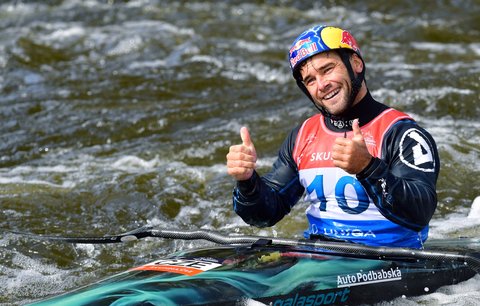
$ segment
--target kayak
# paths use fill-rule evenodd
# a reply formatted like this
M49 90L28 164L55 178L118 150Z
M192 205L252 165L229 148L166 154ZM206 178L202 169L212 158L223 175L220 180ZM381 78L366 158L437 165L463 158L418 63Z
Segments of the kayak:
M251 303L271 305L347 305L370 304L402 297L414 296L432 292L442 286L456 284L472 277L480 271L480 255L465 242L454 244L445 242L428 246L421 250L398 248L372 247L340 242L296 240L251 236L223 236L217 233L202 231L189 231L161 230L134 233L99 239L111 242L125 241L150 236L178 239L204 239L223 244L218 246L187 250L168 255L74 291L32 304L38 305L247 305Z

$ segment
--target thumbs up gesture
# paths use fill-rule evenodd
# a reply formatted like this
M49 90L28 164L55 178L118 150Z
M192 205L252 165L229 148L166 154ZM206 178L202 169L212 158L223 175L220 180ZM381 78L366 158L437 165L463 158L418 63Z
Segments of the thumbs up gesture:
M334 165L342 169L351 174L357 174L367 167L373 157L368 150L359 125L358 119L355 119L352 124L353 136L351 139L345 138L336 138L335 142L332 149L332 157Z
M228 174L238 181L246 180L250 178L253 174L253 172L256 167L257 156L255 148L251 140L249 132L245 126L240 129L240 133L242 144L238 145L234 145L230 147L229 152L226 157L227 159L227 170Z

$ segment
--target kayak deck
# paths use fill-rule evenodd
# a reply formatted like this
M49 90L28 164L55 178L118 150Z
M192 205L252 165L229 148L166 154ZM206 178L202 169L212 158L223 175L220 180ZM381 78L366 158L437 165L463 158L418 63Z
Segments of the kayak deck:
M113 276L109 278L69 293L36 303L33 305L240 305L250 300L272 305L346 305L365 304L387 301L400 296L413 296L435 291L438 287L455 284L468 279L476 274L476 267L455 257L427 256L420 257L403 255L387 256L373 256L367 252L344 253L306 246L290 246L259 244L252 244L198 249L179 252L158 260Z

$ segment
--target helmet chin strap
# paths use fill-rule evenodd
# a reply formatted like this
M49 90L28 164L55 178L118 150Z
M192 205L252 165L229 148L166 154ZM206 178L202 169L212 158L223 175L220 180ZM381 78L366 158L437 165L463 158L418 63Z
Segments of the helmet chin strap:
M298 86L303 92L311 101L313 104L324 116L329 117L332 115L324 108L316 103L315 102L312 97L308 91L305 86L300 79L301 78L296 78L296 81Z
M349 74L351 82L351 88L350 95L347 102L347 109L343 114L335 116L330 114L329 118L339 120L344 119L348 119L348 113L353 105L356 98L361 88L362 83L365 79L365 64L363 63L363 59L359 58L362 60L363 66L362 70L359 74L355 76L350 60L351 56L352 56L352 52L341 49L337 51Z
M328 110L321 106L316 103L298 76L296 79L297 85L307 96L311 100L314 105L325 117L330 118L334 120L341 120L345 118L352 106L360 90L362 83L365 79L365 64L363 64L363 69L356 77L350 62L351 52L342 50L337 50L337 51L349 74L351 82L351 90L349 98L347 102L347 108L346 112L340 115L335 115L331 114Z

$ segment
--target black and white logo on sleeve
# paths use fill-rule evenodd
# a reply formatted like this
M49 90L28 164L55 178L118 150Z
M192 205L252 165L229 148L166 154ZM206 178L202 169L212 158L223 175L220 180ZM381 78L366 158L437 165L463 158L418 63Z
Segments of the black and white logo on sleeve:
M401 139L400 144L400 158L403 163L412 168L420 171L427 172L435 172L435 160L433 154L433 148L431 143L427 137L425 136L423 132L415 128L411 128L404 133Z

